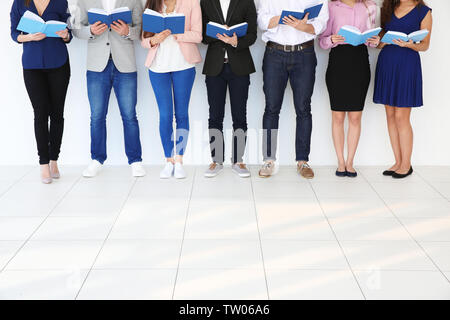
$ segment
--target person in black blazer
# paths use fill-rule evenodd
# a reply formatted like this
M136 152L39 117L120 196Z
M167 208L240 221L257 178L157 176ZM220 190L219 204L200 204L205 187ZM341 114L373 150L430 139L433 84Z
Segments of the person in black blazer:
M209 128L211 154L213 162L205 173L205 177L215 177L223 170L224 154L223 122L224 118L227 88L229 89L233 124L232 169L241 177L250 177L250 173L243 161L246 146L247 124L247 104L250 81L250 74L255 73L255 68L249 47L254 44L257 38L257 11L253 0L201 0L201 4L203 19L203 43L208 45L203 72L206 76L206 84L210 109ZM218 39L206 35L207 25L210 21L231 27L244 22L248 23L248 31L244 37L237 38L236 34L232 37L218 34Z

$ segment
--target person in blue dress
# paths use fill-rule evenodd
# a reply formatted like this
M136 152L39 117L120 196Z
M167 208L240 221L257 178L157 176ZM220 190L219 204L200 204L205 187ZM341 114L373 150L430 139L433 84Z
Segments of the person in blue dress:
M66 45L73 38L70 30L57 31L55 37L48 37L43 33L28 34L17 30L20 20L25 12L29 11L39 16L45 21L55 20L66 23L70 16L68 12L68 0L14 0L12 6L10 14L11 22L11 36L13 40L23 46L22 59L24 82L34 110L34 126L41 169L41 179L44 184L49 184L60 177L57 161L59 157L64 127L64 110L66 95L70 78L70 70L69 57Z
M432 27L432 18L431 9L425 5L424 0L384 0L381 12L381 24L384 32L393 31L409 34L419 30L426 29L430 32L427 37L418 44L411 41L394 40L394 44L381 43L378 47L382 49L378 59L375 81L374 102L385 105L386 110L388 127L391 143L395 158L395 164L383 173L383 175L399 179L407 177L413 173L411 162L413 143L413 132L410 120L411 109L423 106L422 74L420 57L419 52L429 50Z

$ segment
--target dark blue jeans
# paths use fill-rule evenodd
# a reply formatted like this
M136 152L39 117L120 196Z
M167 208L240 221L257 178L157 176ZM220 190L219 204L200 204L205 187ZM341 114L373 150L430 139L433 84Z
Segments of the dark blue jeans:
M91 158L103 164L107 158L106 143L107 137L106 120L111 92L113 87L117 99L123 123L125 143L125 149L129 164L142 161L142 155L139 126L136 113L137 95L137 73L121 73L117 69L111 59L103 72L97 72L87 71L87 83L88 93L91 109Z
M263 119L263 127L264 131L263 140L263 150L264 160L276 160L277 142L277 138L279 126L279 117L287 84L289 80L293 91L294 104L296 112L296 161L309 161L312 128L311 99L314 87L317 62L316 56L313 46L302 51L294 52L286 52L271 48L266 48L263 64L264 92L266 99L265 113Z

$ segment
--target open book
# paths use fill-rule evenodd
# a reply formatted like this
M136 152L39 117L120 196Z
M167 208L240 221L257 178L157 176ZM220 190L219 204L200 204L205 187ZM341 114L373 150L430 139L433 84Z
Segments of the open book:
M290 15L300 20L304 19L305 15L309 12L308 20L313 19L318 17L323 6L323 3L307 8L303 11L294 11L284 10L282 11L280 19L279 24L284 24L284 23L283 19L286 17ZM277 0L272 0L275 1Z
M390 31L385 34L381 41L388 44L394 44L393 40L399 40L399 39L404 41L407 42L411 40L416 43L419 42L423 41L427 36L429 34L429 30L425 29L424 29L409 34L409 35L399 32Z
M59 37L56 33L57 31L61 31L67 28L67 24L63 22L57 21L49 21L45 22L41 17L34 13L30 11L26 11L22 17L18 25L17 30L25 32L30 34L37 33L44 33L48 37L53 37L57 38Z
M369 30L362 32L357 28L353 26L345 25L340 30L337 34L344 37L346 43L354 46L358 46L368 42L366 41L374 36L377 36L382 30L380 27Z
M131 10L127 7L115 8L112 12L108 12L103 9L92 8L88 10L88 16L89 24L94 24L97 22L101 22L109 26L115 21L121 20L127 24L132 24L132 15Z
M172 34L183 34L185 31L185 14L175 14L164 15L150 9L145 9L143 16L143 30L149 32L155 33L159 33L167 29L171 30Z
M217 34L225 34L230 37L232 37L236 32L237 38L242 37L246 35L248 30L248 23L243 23L235 25L231 27L227 28L223 25L213 22L209 22L207 25L206 35L213 38L217 38Z

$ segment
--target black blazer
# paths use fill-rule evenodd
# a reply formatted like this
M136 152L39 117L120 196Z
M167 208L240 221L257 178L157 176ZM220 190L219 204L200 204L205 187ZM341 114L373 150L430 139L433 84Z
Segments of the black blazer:
M224 17L219 0L201 0L201 4L203 20L203 43L207 44L208 48L204 65L203 74L211 76L215 76L219 75L223 68L225 53L227 51L229 63L233 72L239 76L248 75L255 72L255 68L249 47L254 44L257 38L257 14L254 0L231 0L227 16L228 17ZM206 27L209 22L214 22L225 25L231 26L245 22L248 22L248 31L246 36L239 38L238 45L236 48L221 41L215 38L208 37L206 34Z

